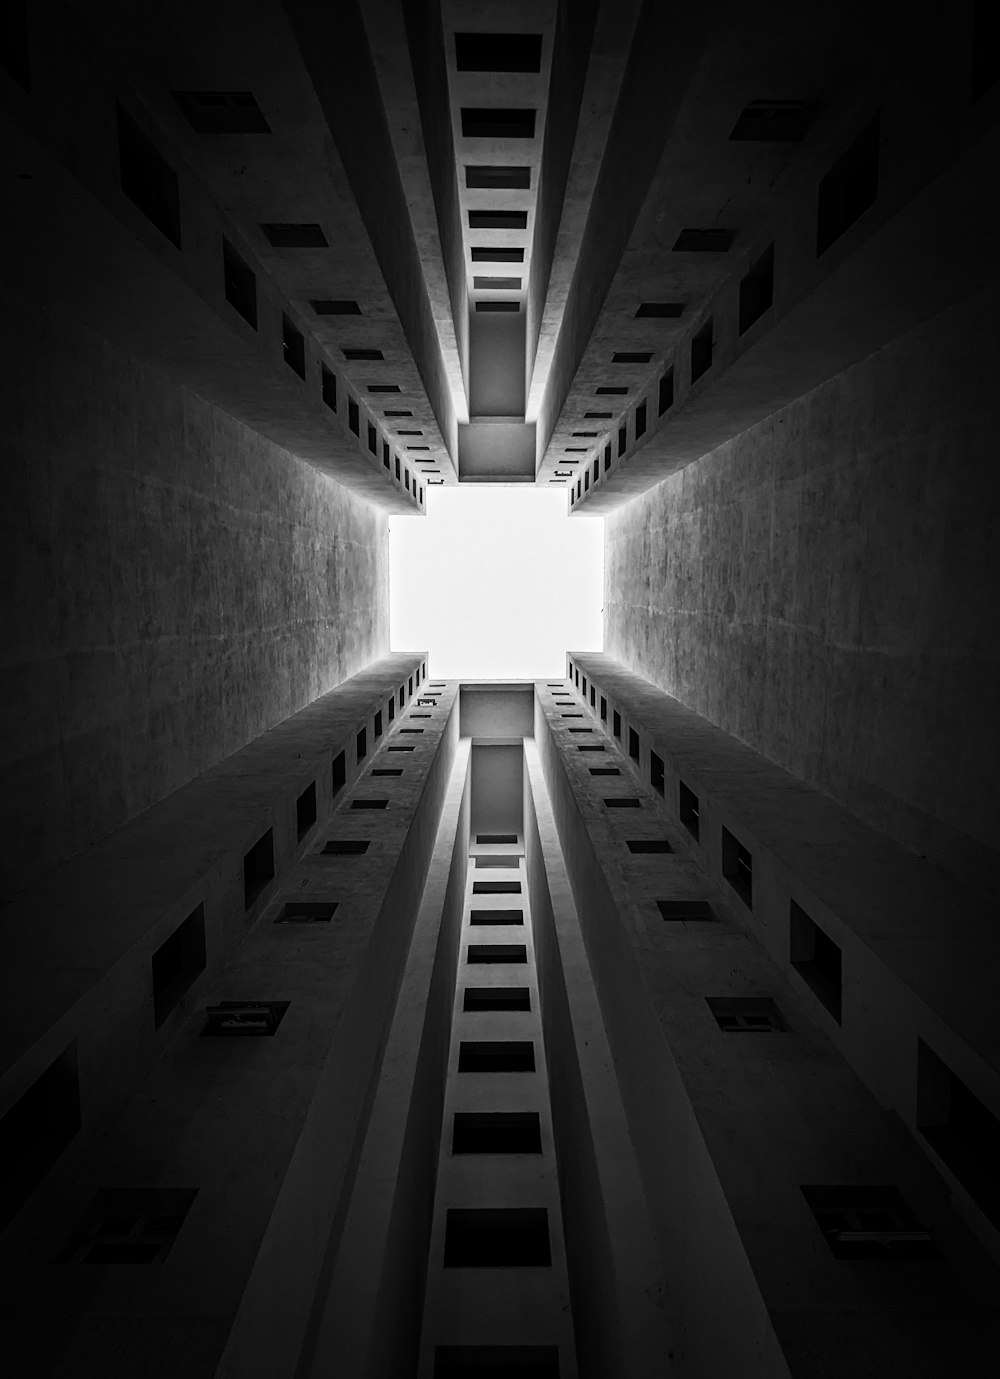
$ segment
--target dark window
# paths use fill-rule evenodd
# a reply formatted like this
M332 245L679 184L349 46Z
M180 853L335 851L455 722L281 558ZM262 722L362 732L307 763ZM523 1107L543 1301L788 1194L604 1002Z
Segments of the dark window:
M731 229L696 227L690 227L682 230L673 246L673 252L702 252L721 253L729 250L735 237L735 231Z
M463 1009L467 1012L488 1011L530 1011L530 992L528 987L467 987L464 991Z
M517 210L486 209L482 210L468 210L468 221L470 229L494 229L519 230L527 228L527 212Z
M591 776L620 776L620 769L616 767L598 767L589 769Z
M469 964L481 964L504 963L522 964L527 962L527 956L526 945L514 944L469 944L467 960Z
M750 853L729 830L723 827L722 832L722 873L733 889L748 907L752 909L752 857Z
M341 347L344 358L349 361L381 361L385 358L382 350L371 347Z
M645 402L641 402L637 407L635 413L635 438L638 440L645 432L647 424L647 407Z
M474 165L465 165L466 185L470 189L530 189L530 167Z
M370 845L370 840L338 839L330 839L323 845L322 852L326 855L365 855Z
M641 801L635 797L614 797L604 799L605 806L609 808L641 808Z
M479 926L484 925L490 926L501 925L523 925L523 910L494 908L495 909L472 909L470 913L470 924Z
M473 881L473 894L519 894L521 890L521 881Z
M391 745L386 750L393 753L404 752L411 752L415 750L413 746L407 745Z
M1000 1185L995 1168L1000 1161L1000 1121L922 1040L918 1040L917 1085L917 1126L924 1137L975 1201L994 1226L1000 1226Z
M521 286L521 278L508 276L474 275L473 286L475 290L519 290Z
M151 965L155 1027L159 1027L176 1006L197 977L206 968L206 956L204 906L200 904L174 931L152 956Z
M627 395L629 390L627 386L615 386L603 385L595 388L595 395L622 396Z
M270 128L252 93L248 91L172 91L172 96L180 109L196 132L215 134L270 133Z
M636 318L678 318L682 315L685 308L685 303L669 302L650 302L640 304L635 314Z
M475 306L476 312L489 313L520 313L520 304L516 301L500 301L476 301Z
M667 839L631 839L626 841L629 851L634 854L663 854L672 852L672 847Z
M588 734L593 732L593 729L589 727L585 728L578 728L574 727L567 730L572 734Z
M577 750L583 752L602 752L607 749L602 745L584 745L578 746Z
M787 1027L775 1002L767 997L726 997L722 998L705 998L720 1030L729 1033L765 1033L785 1032Z
M693 383L711 368L713 356L713 322L709 319L691 339L691 382Z
M315 824L317 819L317 808L316 785L313 781L297 799L296 808L297 838L301 841Z
M601 721L606 721L607 717L607 702L605 697L601 695L600 704L600 717Z
M348 398L348 416L349 428L356 436L360 436L360 415L358 403L352 398Z
M743 334L771 307L773 300L774 270L774 250L771 244L752 266L741 282L739 296L739 334Z
M796 902L790 901L790 959L793 966L834 1019L839 1023L841 1019L842 989L842 955L840 947L820 928Z
M545 1208L489 1208L485 1209L447 1209L443 1267L518 1267L551 1265L551 1259L547 1215Z
M879 171L879 141L880 123L877 115L862 131L851 145L834 164L818 186L816 253L820 257L875 202L878 193Z
M343 787L346 782L346 751L342 751L333 758L332 765L332 790L334 798Z
M613 413L609 411L595 411L587 411L583 414L585 419L599 419L603 420L612 418Z
M678 788L679 798L679 819L697 841L699 836L700 814L700 798L681 781Z
M131 1189L105 1189L98 1194L87 1213L69 1255L70 1262L96 1265L161 1263L165 1259L180 1231L196 1195L196 1190L135 1188Z
M202 1036L215 1037L269 1037L274 1035L291 1003L287 1001L223 1001L206 1008L206 1023L201 1032Z
M398 483L401 478L401 462L399 456L395 456L395 477Z
M466 1073L535 1072L534 1047L530 1041L464 1041L460 1043L458 1072Z
M1000 71L997 10L994 0L973 0L972 37L971 98L974 103L994 84Z
M919 1223L896 1188L892 1186L847 1185L843 1186L810 1185L800 1188L834 1256L846 1260L887 1262L895 1260L936 1258L938 1254L930 1232Z
M627 447L628 440L627 433L627 424L622 424L618 429L618 434L617 453L619 457L625 454Z
M244 879L244 896L245 908L249 909L274 877L273 831L269 828L247 853L244 857L243 867Z
M496 1153L501 1154L538 1154L542 1153L540 1122L537 1112L467 1112L455 1114L453 1124L452 1154Z
M356 741L356 758L359 763L364 759L367 754L367 737L366 728L363 728L357 732Z
M455 33L456 68L460 71L502 72L540 72L542 35L536 34L474 32L476 33Z
M179 187L177 174L147 135L119 104L117 115L120 185L123 193L150 221L157 229L177 247L181 247Z
M616 739L620 739L622 728L620 715L618 711L613 711L612 725L613 727L613 735Z
M503 855L493 854L475 858L475 865L477 869L491 869L498 868L517 869L520 864L520 857L516 855Z
M384 810L389 808L389 799L363 798L353 800L350 807L354 810Z
M653 356L651 351L618 351L613 353L612 359L612 363L621 364L645 364L651 362Z
M224 292L226 299L250 326L257 329L257 316L256 281L254 273L229 242L223 237L223 258Z
M658 398L658 415L662 416L673 405L674 397L674 374L672 366L661 377L659 381Z
M15 0L7 8L2 34L0 38L0 65L25 91L30 91L30 53L27 17L27 5L25 0Z
M383 720L381 711L376 711L374 718L374 737L376 740L382 736L383 732Z
M305 344L303 334L294 325L288 316L282 314L282 337L284 362L301 378L305 379Z
M516 844L518 840L518 835L513 833L500 833L496 834L476 834L476 840L477 844L488 845L507 845Z
M376 768L371 771L372 777L400 777L403 773L402 768Z
M322 400L331 411L336 412L338 400L337 393L337 381L336 376L325 364L321 364L321 378Z
M612 446L609 441L604 448L604 469L605 473L609 471L612 463Z
M368 384L367 391L371 394L399 394L401 390L400 386L395 384Z
M303 924L323 923L331 921L337 908L338 902L319 902L297 901L285 904L279 916L274 922L280 924L286 923Z
M800 142L811 124L816 108L806 101L791 99L757 99L749 102L742 112L729 137L732 141Z
M666 901L660 900L656 902L662 919L667 922L697 922L714 921L716 917L710 905L703 901Z
M320 225L316 223L272 223L261 223L260 228L271 246L277 248L329 248L326 237Z
M558 1347L550 1345L437 1345L435 1349L434 1379L559 1379Z
M369 450L373 455L377 455L378 448L377 441L377 429L370 421L367 425L367 441Z
M665 790L664 763L655 751L650 752L650 785L663 797Z
M362 315L358 301L321 299L312 299L310 304L317 315Z
M79 1131L81 1123L76 1043L71 1043L19 1098L0 1120L0 1153L4 1167L0 1183L0 1229L8 1223L31 1195Z
M492 262L519 263L524 261L524 248L500 246L493 247L487 246L474 246L471 250L471 262Z
M536 111L532 108L474 108L462 107L461 112L462 137L501 138L534 138Z
M389 443L383 440L382 451L382 460L383 466L387 469L391 469L391 453Z
M629 749L629 754L632 759L638 761L640 758L640 744L639 735L634 729L630 728L628 737Z

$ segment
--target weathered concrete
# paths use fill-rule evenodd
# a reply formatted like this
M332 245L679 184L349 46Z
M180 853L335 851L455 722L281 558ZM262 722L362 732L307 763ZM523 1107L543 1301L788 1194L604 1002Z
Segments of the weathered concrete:
M1000 893L993 768L1000 749L1000 681L993 602L986 592L1000 586L1000 546L995 519L1000 490L995 453L996 315L1000 293L996 288L928 322L609 516L606 525L605 651L871 823L990 894Z
M11 440L7 471L5 716L2 762L8 888L24 885L40 871L102 837L384 653L388 645L388 549L386 516L151 369L141 367L101 339L55 315L31 316L19 301L17 339L7 334L3 375L4 423Z

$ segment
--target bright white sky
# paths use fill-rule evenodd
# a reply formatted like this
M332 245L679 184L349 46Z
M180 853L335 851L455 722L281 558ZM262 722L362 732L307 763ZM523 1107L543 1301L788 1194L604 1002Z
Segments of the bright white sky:
M566 651L602 651L603 518L578 516L569 520L565 488L550 492L532 486L429 486L425 519L390 516L390 643L392 651L429 651L428 672L432 678L563 678Z

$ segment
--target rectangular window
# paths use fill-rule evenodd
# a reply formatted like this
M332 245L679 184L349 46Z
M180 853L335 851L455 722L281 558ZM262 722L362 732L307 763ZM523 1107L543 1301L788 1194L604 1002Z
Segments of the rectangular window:
M402 752L412 752L416 749L412 746L393 745L385 749L389 752L397 753Z
M463 1008L465 1012L494 1011L530 1011L530 992L528 987L467 987L464 991Z
M692 384L696 381L712 367L714 346L713 331L713 322L709 319L692 338L690 350L691 369L690 374Z
M775 1002L769 997L725 997L721 998L705 998L720 1030L727 1033L778 1033L787 1031L787 1027Z
M243 866L244 880L244 897L245 909L249 910L253 904L266 888L275 875L273 844L273 830L268 829L247 853L244 858Z
M395 718L395 695L390 695L388 702L388 721L393 722Z
M714 922L716 917L710 905L703 901L671 901L660 900L655 901L662 919L666 922Z
M664 763L655 751L650 751L650 765L649 769L650 783L653 789L663 797L665 790L665 782Z
M512 845L518 843L518 835L511 833L500 833L498 834L476 834L476 840L477 844L488 845Z
M547 1211L543 1208L499 1208L457 1209L447 1209L443 1267L526 1267L551 1265Z
M367 425L367 441L370 454L377 455L378 450L377 437L377 429L370 421Z
M462 107L461 112L462 137L497 139L520 138L530 139L534 137L536 111L532 108L504 108L500 107L472 108Z
M338 839L330 839L324 845L321 852L325 855L364 855L370 846L370 840Z
M334 798L346 783L346 751L342 751L333 758L332 765L332 790Z
M254 273L230 243L223 236L223 265L224 291L226 299L249 325L256 329L258 324L257 313L256 278Z
M285 904L275 923L309 924L331 922L339 902L318 902L298 901Z
M484 925L490 926L503 925L524 925L523 910L494 908L495 909L472 909L470 913L470 924L479 926Z
M80 1130L81 1118L76 1043L71 1043L28 1088L0 1120L0 1153L4 1167L0 1180L0 1228L4 1227L22 1207Z
M819 184L817 206L816 256L821 256L873 205L878 196L880 123L877 114L832 166Z
M917 1128L995 1227L1000 1226L1000 1185L996 1171L1000 1158L1000 1121L987 1107L923 1041L918 1039L917 1078Z
M325 364L321 364L321 381L322 399L324 403L331 411L336 412L338 399L337 394L337 381L336 376Z
M86 1214L69 1256L70 1262L80 1264L113 1265L160 1264L166 1258L182 1227L196 1195L196 1190L152 1188L121 1188L101 1190Z
M154 1024L158 1028L176 1007L185 993L206 966L206 955L204 905L200 904L174 931L154 953L151 960Z
M454 1114L452 1146L452 1154L540 1154L542 1150L539 1116L537 1112L462 1112Z
M317 805L316 786L314 781L297 797L296 808L297 837L300 842L317 822Z
M604 454L604 470L606 474L610 470L612 462L612 446L610 442L605 445Z
M117 108L117 119L120 187L123 193L161 233L177 247L181 248L179 185L177 175L147 135L119 104Z
M473 881L473 894L519 894L521 890L521 881Z
M632 839L627 841L627 846L630 852L637 855L650 854L663 854L672 852L672 847L667 839Z
M618 428L617 449L618 458L624 455L627 449L628 438L627 435L627 424L623 424Z
M636 441L645 434L647 423L647 403L644 401L637 406L635 413L635 435Z
M521 858L517 855L503 855L494 854L483 856L478 856L475 860L476 869L510 868L515 870L519 867Z
M591 745L581 745L577 747L577 750L583 752L604 752L606 749L604 745Z
M383 720L381 711L376 711L374 718L374 737L377 741L383 734Z
M359 404L352 398L348 398L348 416L349 428L353 434L360 437L360 419Z
M502 963L523 964L527 962L527 956L526 945L512 944L469 944L467 962L471 964L483 964Z
M607 700L603 695L600 700L600 718L602 722L607 721Z
M699 837L700 811L700 804L699 797L680 780L678 788L679 804L679 819L696 841Z
M739 293L739 318L738 329L740 336L753 325L771 306L773 302L774 270L774 248L773 243L751 267L748 273L741 282Z
M609 808L641 808L641 801L635 797L614 797L604 799L605 806Z
M616 767L596 767L589 769L591 776L620 776L620 769Z
M662 416L673 405L674 397L674 372L672 366L660 377L658 392L658 415Z
M638 733L633 729L629 728L629 754L632 759L638 761L640 758L640 742Z
M287 1001L223 1001L206 1008L206 1023L201 1032L202 1036L213 1037L269 1037L274 1035L291 1003Z
M283 313L282 318L282 340L284 361L300 378L305 379L305 344L302 332L297 329L289 317Z
M363 798L351 801L351 810L386 810L389 806L389 799Z
M617 739L621 739L621 732L622 728L620 715L618 711L613 711L613 717L612 721L613 725L613 736Z
M790 960L792 965L834 1019L840 1024L842 999L842 955L840 947L820 928L796 902L790 901Z
M356 756L358 763L362 762L367 754L367 738L366 729L363 728L357 732L356 741Z
M801 1190L834 1256L844 1260L890 1262L898 1260L935 1258L938 1254L931 1233L921 1225L894 1186L840 1185L803 1185Z
M372 777L400 777L403 773L402 768L374 768L371 772Z
M723 827L722 832L722 872L724 877L748 908L752 908L752 857L750 853L729 830Z
M531 1073L535 1072L534 1045L529 1041L464 1041L460 1043L458 1073L492 1073L515 1072Z

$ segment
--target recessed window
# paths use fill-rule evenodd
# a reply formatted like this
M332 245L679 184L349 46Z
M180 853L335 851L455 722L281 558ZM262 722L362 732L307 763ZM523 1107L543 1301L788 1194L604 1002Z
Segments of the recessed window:
M939 1254L930 1232L921 1225L894 1186L841 1185L833 1186L810 1185L800 1188L807 1203L834 1256L844 1260L890 1262L896 1260L937 1258Z
M359 404L352 398L348 398L348 418L349 428L355 435L360 437L360 417Z
M317 819L317 805L316 786L314 781L297 797L296 808L297 838L301 841L315 824Z
M576 749L581 752L603 752L607 749L602 745L580 745Z
M204 905L200 904L174 931L152 956L151 967L154 1016L154 1024L158 1028L179 1003L183 996L206 966Z
M532 108L508 108L498 107L476 108L462 107L461 112L462 136L468 138L519 138L530 139L534 137L536 111Z
M635 314L636 318L669 318L673 319L682 317L686 304L677 302L648 302L640 304Z
M403 773L402 768L376 768L371 771L372 777L400 777Z
M519 290L521 286L521 277L475 275L473 281L474 290Z
M401 481L401 462L398 454L395 458L395 477L397 482Z
M161 233L177 247L181 247L179 186L177 174L147 135L119 104L117 116L120 185L123 193Z
M542 1152L540 1121L537 1112L460 1112L453 1116L452 1154L538 1154Z
M476 246L471 249L471 262L491 262L522 263L524 258L524 249L501 246L492 247Z
M310 924L331 922L337 908L338 902L319 902L297 901L285 904L279 916L274 922L278 924Z
M537 34L475 32L477 33L455 33L456 68L460 71L501 72L540 72L542 36Z
M612 419L613 413L609 411L592 411L584 412L584 419ZM598 433L587 433L596 435ZM583 433L573 433L576 434L585 434Z
M473 894L519 894L521 890L521 881L473 881Z
M607 702L605 697L601 695L600 704L600 718L602 722L607 720Z
M568 731L572 734L589 734L593 732L593 729L589 727L583 728L572 727Z
M672 366L660 377L658 391L658 415L662 416L673 405L674 397L674 372Z
M382 736L383 732L383 720L381 711L379 709L374 716L374 737L376 740Z
M917 1082L917 1127L937 1154L969 1193L994 1226L1000 1226L1000 1190L996 1170L1000 1157L1000 1121L948 1066L923 1041L918 1039Z
M651 751L649 772L651 787L663 797L665 790L664 763L655 751Z
M801 142L814 117L815 106L807 101L791 99L756 99L749 102L742 112L729 136L733 141Z
M527 228L527 211L497 209L468 210L468 227L473 230L480 229L491 229L522 230Z
M382 350L376 348L360 347L343 347L342 352L345 359L349 361L381 361L385 358Z
M367 437L368 449L373 455L377 455L378 451L377 438L377 431L375 426L370 421L367 425Z
M414 413L410 410L405 410L397 409L395 410L385 410L383 415L388 418L395 418L412 417Z
M518 835L513 833L499 833L493 834L484 833L475 835L477 844L486 845L509 845L516 844L518 840Z
M842 953L840 948L809 916L796 902L790 901L790 960L792 965L835 1020L840 1024L842 999Z
M664 922L679 923L715 921L716 917L710 905L703 901L671 901L659 900L655 901Z
M0 47L0 66L26 91L30 91L30 52L26 0L15 0L15 3L8 6L8 17L5 22L5 30Z
M317 315L362 315L361 309L357 301L349 300L313 299L309 303Z
M528 987L468 987L464 989L463 1008L465 1012L500 1011L530 1011L530 992Z
M627 431L627 424L623 424L618 428L617 445L617 453L619 457L623 456L627 449L628 440Z
M465 169L467 189L530 189L530 167L475 165L466 165Z
M622 727L620 715L618 711L613 711L612 725L613 727L613 736L617 739L621 738Z
M370 840L340 839L330 839L324 845L321 852L325 855L354 856L366 854L370 846Z
M386 750L393 753L406 752L412 752L416 749L411 745L391 745Z
M435 1349L434 1379L512 1379L516 1376L522 1376L526 1379L559 1379L559 1348L553 1345L437 1345Z
M689 227L682 230L673 246L673 252L698 252L723 253L729 250L735 237L735 231L731 229L698 227Z
M604 799L605 806L609 808L641 808L641 801L635 797L614 797Z
M444 1267L522 1267L551 1265L547 1211L543 1208L487 1208L483 1209L447 1209L445 1228Z
M724 826L722 832L722 871L723 875L735 892L748 907L752 909L752 857L748 849Z
M223 237L223 263L224 293L227 300L249 325L257 329L257 311L256 278L254 273L229 242Z
M105 1189L98 1194L87 1213L69 1255L69 1262L88 1265L159 1264L166 1258L180 1231L196 1195L196 1190L151 1188Z
M693 383L711 368L713 357L714 342L713 337L713 322L709 319L691 339L691 382Z
M639 735L634 729L630 728L628 736L629 756L637 762L640 758L640 744Z
M333 758L332 765L332 790L334 798L343 787L346 782L346 751L342 751Z
M245 909L249 909L275 876L273 844L273 830L268 829L245 855L243 864Z
M468 949L467 962L471 964L489 964L498 963L523 964L527 962L527 953L525 945L513 944L470 944Z
M651 839L629 839L626 844L630 852L639 855L672 853L671 843L665 839L649 838Z
M518 313L521 309L518 301L501 301L479 301L475 303L476 312L491 313Z
M7 1224L29 1198L81 1128L81 1120L76 1043L71 1043L28 1088L0 1120L0 1152L4 1166L0 1182L0 1229Z
M787 1026L776 1003L769 997L724 997L720 998L705 998L720 1030L726 1033L786 1033Z
M248 91L172 91L171 95L195 132L212 134L271 133L270 128L252 93Z
M282 334L283 356L285 362L300 378L305 379L305 346L304 337L287 315L282 314Z
M337 381L336 376L326 365L321 363L321 381L322 399L325 405L333 412L337 412Z
M260 228L271 246L277 248L329 248L326 237L320 225L316 223L281 223L272 222L261 224Z
M595 388L595 395L605 395L622 396L627 395L629 390L627 386L619 386L603 385Z
M351 805L352 810L386 810L389 806L389 799L365 798L352 800Z
M652 361L652 352L642 351L638 352L634 351L621 351L613 353L612 363L619 364L646 364Z
M616 767L598 767L596 768L589 768L589 773L593 776L601 777L620 776L620 769Z
M817 206L816 255L821 255L875 203L878 194L880 121L877 115L862 131L851 145L834 164L819 184Z
M521 860L518 855L508 855L493 854L484 856L478 856L475 860L476 869L492 869L496 868L517 869Z
M561 713L560 717L564 719L583 719L583 712L573 712L571 713Z
M694 839L698 840L700 823L700 798L681 781L678 786L679 806L679 817L681 822L687 829Z
M356 758L359 763L364 759L367 753L367 736L366 729L363 728L358 731L356 738Z
M757 260L741 282L739 296L739 321L738 330L741 335L753 325L771 306L773 302L774 270L774 252L772 244Z
M460 1043L458 1073L502 1073L506 1072L531 1073L535 1072L534 1045L529 1041L464 1041Z
M636 407L635 416L635 437L637 441L645 433L647 425L647 406L644 400Z
M1000 71L998 60L998 47L996 39L996 7L992 0L974 0L972 16L972 44L971 99L974 103L994 84Z
M401 390L400 386L395 384L370 384L366 386L369 394L399 394ZM390 416L390 413L385 414Z
M479 926L514 925L524 925L523 910L519 909L472 909L470 913L470 924Z
M201 1032L202 1036L213 1037L269 1037L275 1034L290 1004L288 1001L223 1001L206 1008L206 1023Z

